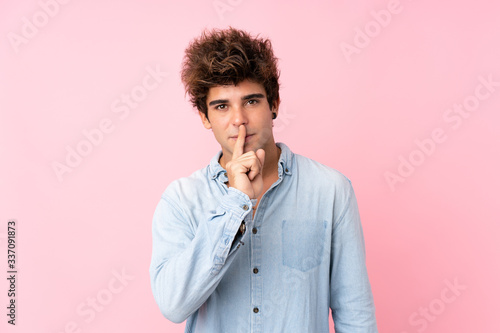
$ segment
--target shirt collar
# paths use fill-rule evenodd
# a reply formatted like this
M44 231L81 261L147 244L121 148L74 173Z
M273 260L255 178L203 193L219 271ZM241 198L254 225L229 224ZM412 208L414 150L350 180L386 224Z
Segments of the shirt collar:
M293 168L293 153L284 143L278 142L276 144L281 150L280 157L278 163L278 173L279 177L282 177L283 173L287 175L291 175ZM209 166L209 174L212 179L218 179L223 182L228 182L226 171L218 162L222 154L222 149L211 159Z

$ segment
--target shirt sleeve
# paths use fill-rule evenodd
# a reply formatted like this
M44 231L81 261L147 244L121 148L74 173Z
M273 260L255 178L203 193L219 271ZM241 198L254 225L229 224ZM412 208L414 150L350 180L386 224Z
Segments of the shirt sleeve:
M250 199L245 193L230 187L215 211L207 212L204 219L198 221L196 231L177 202L164 194L161 199L154 213L152 229L153 239L153 248L150 269L151 284L154 297L163 315L172 322L179 323L185 320L203 304L215 289L235 256L240 245L238 241L231 247L241 223L252 210L252 205L255 201Z
M338 218L334 221L331 262L332 267L330 279L330 304L336 333L377 333L374 302L367 272L364 239L356 198L350 181L346 204Z

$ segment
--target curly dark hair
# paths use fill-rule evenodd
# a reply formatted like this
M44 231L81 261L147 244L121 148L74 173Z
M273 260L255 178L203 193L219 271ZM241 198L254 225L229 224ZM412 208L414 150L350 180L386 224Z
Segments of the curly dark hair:
M208 117L206 100L208 92L211 87L223 85L236 85L242 81L248 79L264 86L270 108L279 100L279 71L277 65L278 59L273 55L271 40L252 36L244 31L229 27L228 29L222 30L215 29L203 32L200 37L193 40L186 49L181 72L181 78L193 106Z

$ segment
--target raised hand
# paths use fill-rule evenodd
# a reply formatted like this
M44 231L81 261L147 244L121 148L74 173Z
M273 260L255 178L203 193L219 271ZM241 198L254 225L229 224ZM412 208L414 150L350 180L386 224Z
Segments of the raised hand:
M265 152L263 149L259 149L255 152L251 151L244 153L244 149L246 133L246 129L244 125L240 125L239 130L238 137L236 141L233 153L232 160L226 163L226 170L228 175L229 187L233 187L248 195L252 199L257 199L263 191L263 182L262 173L265 157Z

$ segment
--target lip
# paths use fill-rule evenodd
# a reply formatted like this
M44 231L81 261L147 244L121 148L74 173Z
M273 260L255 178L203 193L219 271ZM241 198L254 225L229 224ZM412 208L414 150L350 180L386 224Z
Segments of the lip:
M245 141L249 139L251 137L255 135L253 134L249 134L251 135L246 135L245 140ZM238 136L231 136L230 139L232 139L237 140Z

